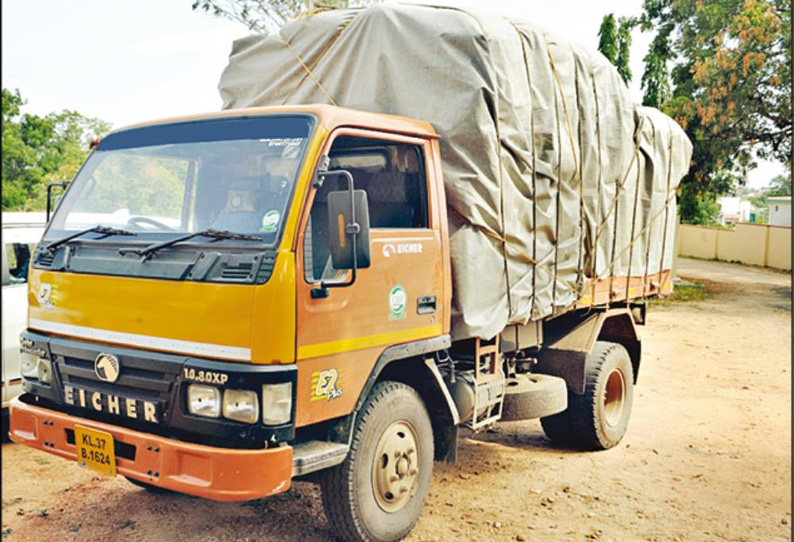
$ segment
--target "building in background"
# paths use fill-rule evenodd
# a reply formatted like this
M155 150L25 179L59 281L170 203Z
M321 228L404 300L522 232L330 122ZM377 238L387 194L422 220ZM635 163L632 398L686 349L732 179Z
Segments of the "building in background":
M769 225L786 226L791 227L791 218L792 214L791 207L791 196L776 196L772 197L768 197L767 200L769 207Z
M721 224L733 224L741 222L750 222L754 209L750 201L738 196L725 196L717 199L717 202L720 207L719 220Z

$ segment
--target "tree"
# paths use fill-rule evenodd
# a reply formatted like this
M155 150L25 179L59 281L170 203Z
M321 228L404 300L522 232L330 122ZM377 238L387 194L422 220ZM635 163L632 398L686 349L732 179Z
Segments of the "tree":
M266 34L277 31L282 25L288 21L309 13L331 9L336 9L369 4L376 0L194 0L192 7L193 11L201 10L216 16L245 24L252 31Z
M618 45L617 24L613 13L609 13L603 17L601 25L598 32L599 39L598 50L615 66L618 54Z
M619 74L627 85L632 79L632 74L629 66L631 41L631 31L636 24L633 19L622 17L619 22L618 35L618 55L615 64Z
M656 31L643 74L644 104L656 106L674 118L684 127L694 146L692 167L683 181L680 200L682 221L699 221L704 214L697 210L700 203L711 201L715 195L733 192L755 165L756 158L777 160L790 165L792 129L791 93L791 10L787 0L646 0L640 23L644 31Z
M598 32L599 40L598 49L616 68L623 81L627 84L633 78L629 67L629 54L631 43L631 30L637 24L635 20L630 18L621 17L618 24L615 19L614 14L611 13L604 16Z
M765 192L765 196L775 197L776 196L792 196L792 180L790 175L781 175L774 176L771 180L769 189Z
M42 117L20 112L25 103L18 89L13 91L2 88L2 210L43 210L46 204L46 186L51 182L66 180L73 177L88 154L90 141L95 137L103 135L109 131L111 125L98 119L88 118L74 111L67 110Z

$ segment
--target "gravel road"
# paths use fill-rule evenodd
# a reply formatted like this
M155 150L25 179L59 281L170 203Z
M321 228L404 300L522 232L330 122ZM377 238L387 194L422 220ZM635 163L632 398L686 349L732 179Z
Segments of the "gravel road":
M699 302L655 305L650 309L648 325L641 328L644 355L629 432L618 448L596 454L554 449L545 438L537 421L505 423L486 433L462 435L458 465L437 464L427 506L409 541L669 541L791 541L791 275L722 263L680 260L679 276L704 283L711 298ZM285 495L244 504L217 503L179 495L151 495L118 477L111 479L95 475L70 462L12 444L2 446L2 538L9 541L164 542L179 541L216 542L323 541L332 539L320 501L319 487L299 482Z

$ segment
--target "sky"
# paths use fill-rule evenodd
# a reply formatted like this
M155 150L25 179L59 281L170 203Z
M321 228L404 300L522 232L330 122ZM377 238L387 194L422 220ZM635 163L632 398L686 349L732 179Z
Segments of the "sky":
M115 127L164 117L220 110L221 101L217 86L221 73L226 65L233 41L250 33L244 25L191 10L192 0L69 0L2 0L2 84L4 88L19 89L27 104L22 111L39 115L69 109L110 122ZM552 31L567 40L595 49L598 42L597 32L603 15L612 11L616 17L641 14L642 0L570 0L553 2L539 0L401 0L405 2L459 6L527 20ZM630 68L634 75L630 90L633 98L640 103L642 94L639 83L651 35L633 32ZM749 176L748 185L754 188L765 186L770 178L786 170L781 164L765 163Z

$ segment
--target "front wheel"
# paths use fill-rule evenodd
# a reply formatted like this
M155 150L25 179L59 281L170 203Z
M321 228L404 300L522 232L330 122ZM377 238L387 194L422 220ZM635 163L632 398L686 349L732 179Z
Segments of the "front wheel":
M395 542L405 537L417 522L427 495L433 469L433 437L430 419L422 399L414 389L402 383L388 381L377 384L359 413L350 450L344 463L322 473L322 500L330 524L338 536L352 542Z

